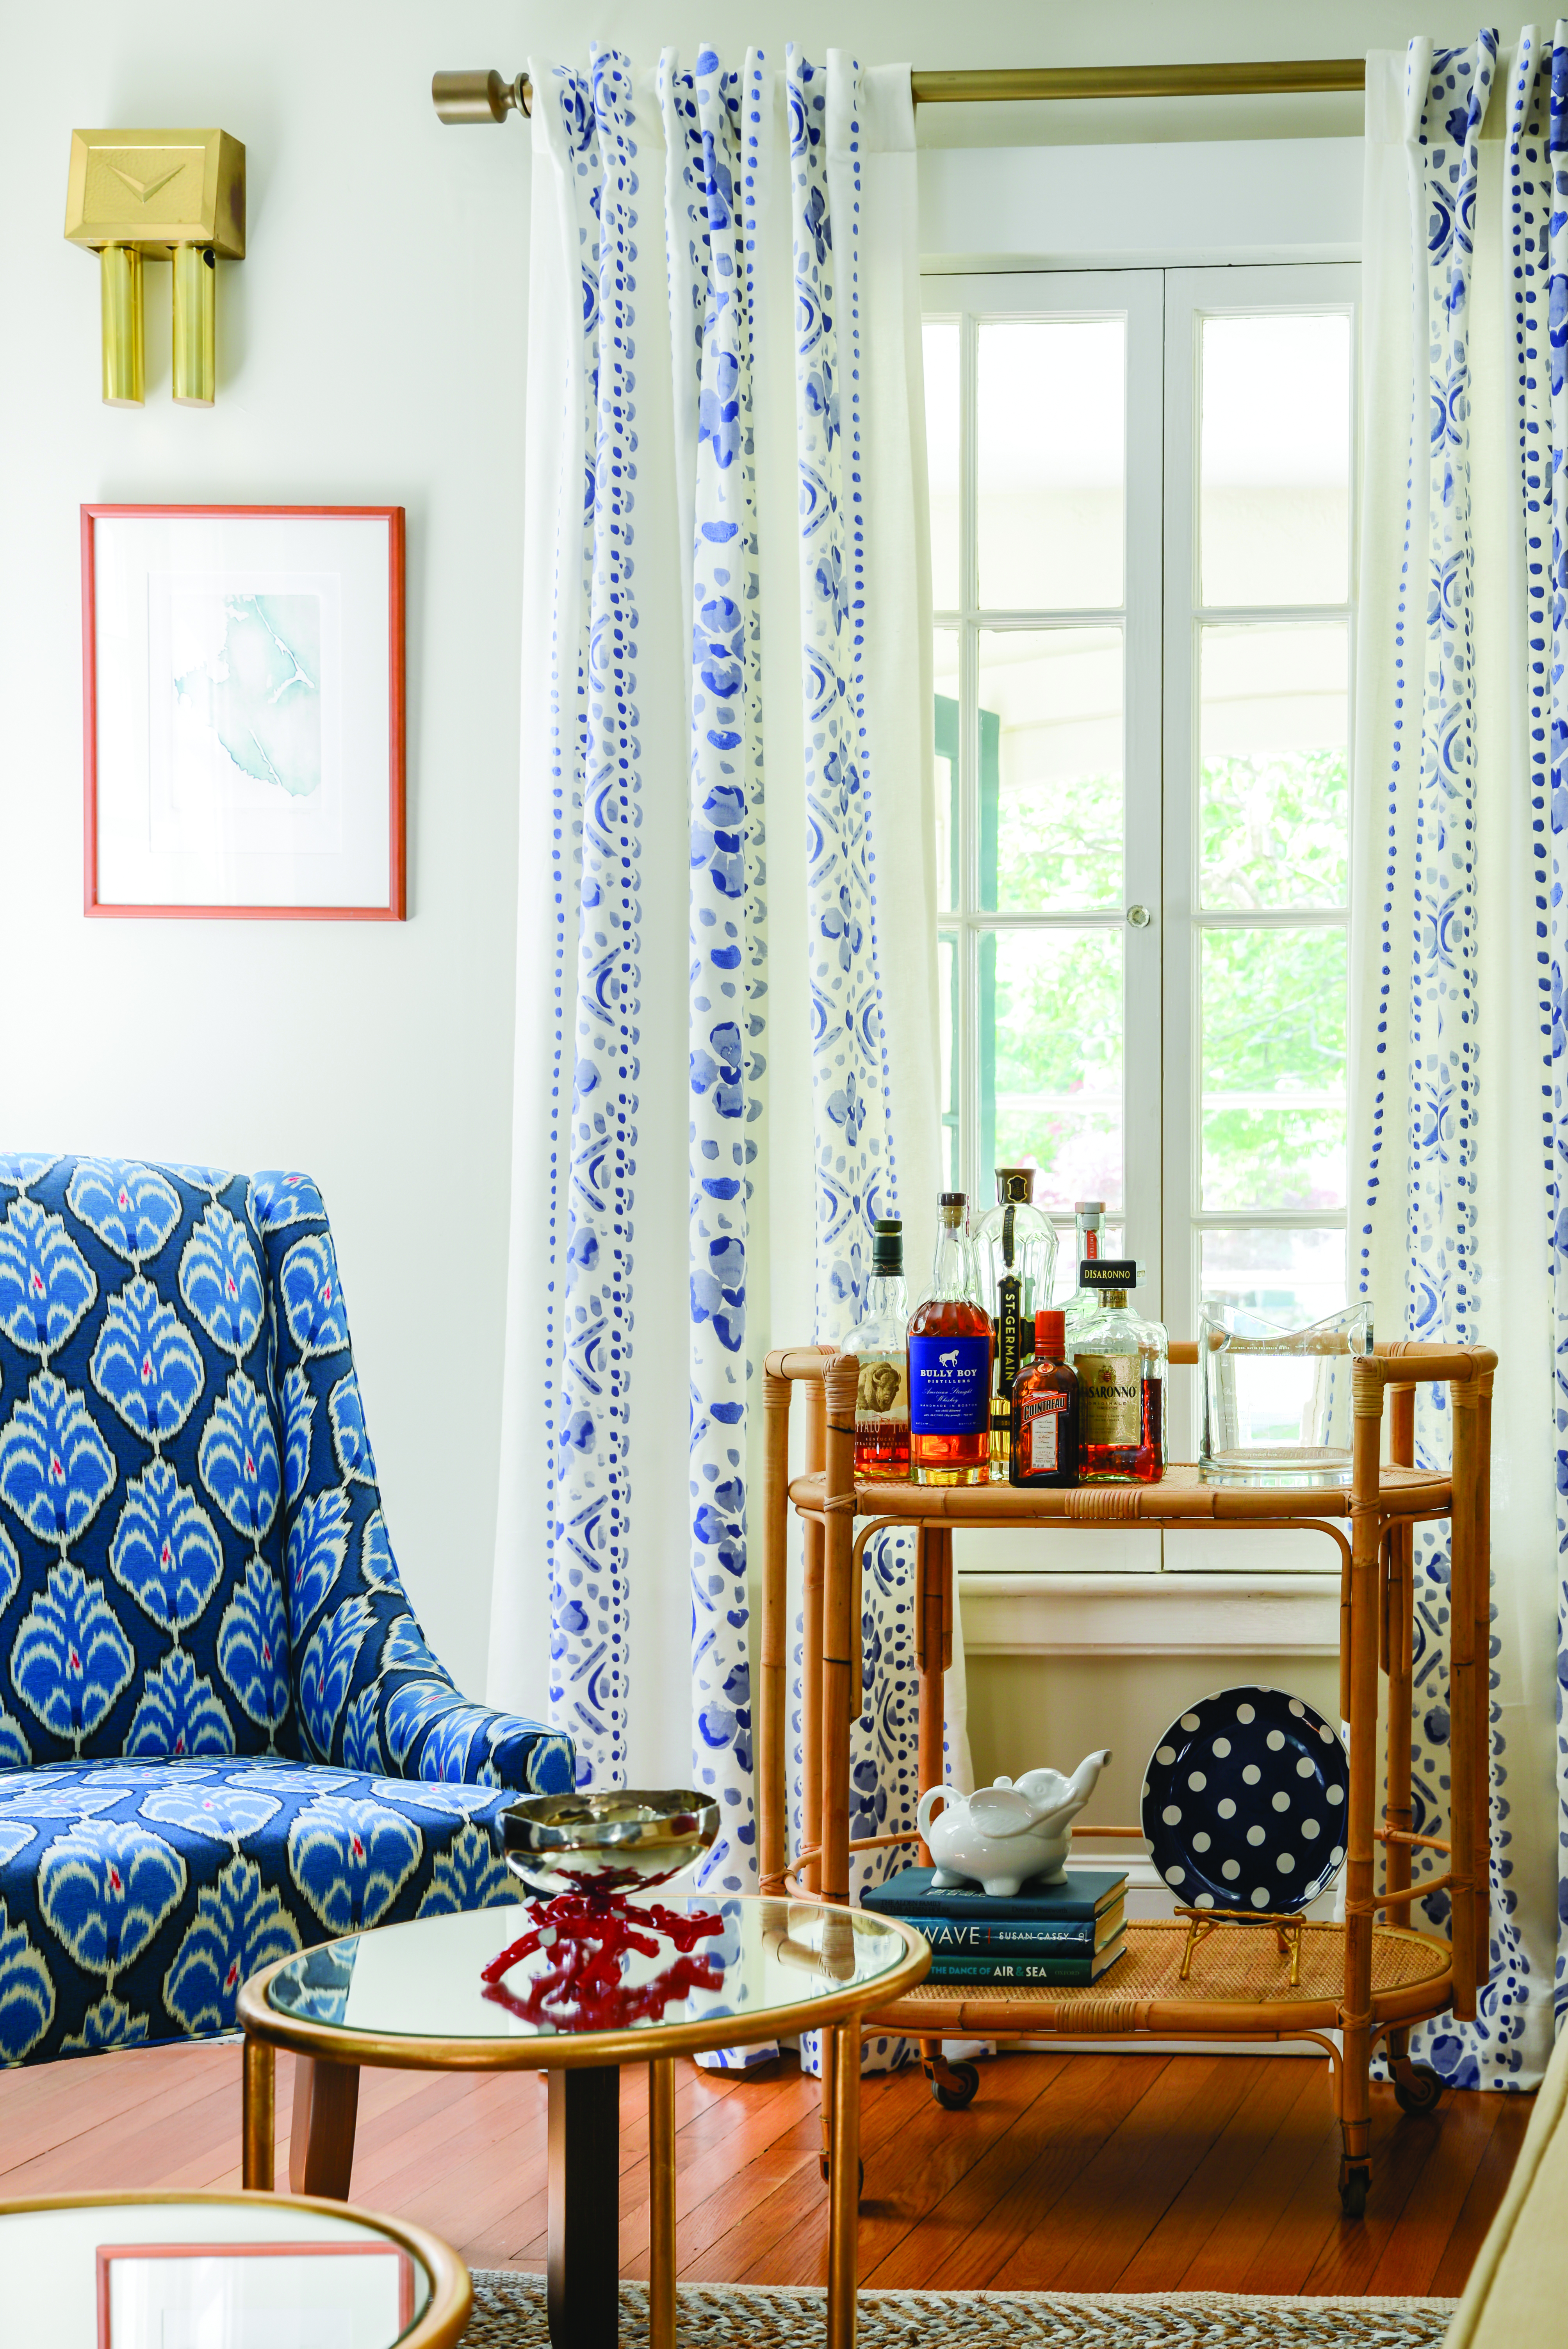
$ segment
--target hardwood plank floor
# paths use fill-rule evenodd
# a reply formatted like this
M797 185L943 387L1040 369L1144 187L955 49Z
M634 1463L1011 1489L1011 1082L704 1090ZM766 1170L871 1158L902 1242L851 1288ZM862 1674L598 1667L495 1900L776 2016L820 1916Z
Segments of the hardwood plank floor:
M962 2115L938 2109L916 2071L866 2083L862 2106L861 2279L872 2286L1155 2292L1184 2289L1319 2294L1458 2294L1502 2195L1530 2115L1531 2098L1450 2094L1431 2118L1400 2116L1389 2088L1374 2088L1374 2180L1365 2222L1341 2220L1336 2188L1339 2142L1320 2058L1040 2053L983 2063L980 2095ZM219 2188L239 2185L240 2049L227 2044L148 2050L0 2074L0 2199L135 2184ZM445 2075L379 2071L363 2075L352 2192L357 2203L430 2225L477 2267L543 2267L546 2221L545 2089L540 2075ZM681 2274L690 2280L801 2284L825 2282L826 2191L820 2176L817 2088L790 2057L748 2076L677 2068L676 2111ZM649 2238L645 2074L623 2074L619 2202L623 2271L645 2277ZM278 2177L286 2180L293 2064L278 2058Z

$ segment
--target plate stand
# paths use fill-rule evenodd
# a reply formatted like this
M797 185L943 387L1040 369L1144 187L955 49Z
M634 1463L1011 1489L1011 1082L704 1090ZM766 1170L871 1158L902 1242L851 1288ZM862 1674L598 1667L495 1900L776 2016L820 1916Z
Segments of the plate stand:
M1300 1986L1302 1920L1300 1914L1194 1908L1178 1904L1174 1915L1188 1920L1186 1941L1178 1977L1184 1983L1189 1978L1197 1946L1222 1922L1246 1927L1272 1927L1274 1931L1280 1954L1290 1958L1289 1982L1292 1989Z

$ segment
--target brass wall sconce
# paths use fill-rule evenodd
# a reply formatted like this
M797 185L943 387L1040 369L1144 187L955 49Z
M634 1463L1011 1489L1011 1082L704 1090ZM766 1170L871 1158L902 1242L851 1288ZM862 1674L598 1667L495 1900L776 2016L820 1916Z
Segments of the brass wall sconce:
M245 151L242 144L222 130L73 130L65 233L68 240L100 253L103 400L113 405L140 405L144 397L142 267L145 258L172 261L172 398L181 404L211 406L215 396L215 258L242 259L245 251Z

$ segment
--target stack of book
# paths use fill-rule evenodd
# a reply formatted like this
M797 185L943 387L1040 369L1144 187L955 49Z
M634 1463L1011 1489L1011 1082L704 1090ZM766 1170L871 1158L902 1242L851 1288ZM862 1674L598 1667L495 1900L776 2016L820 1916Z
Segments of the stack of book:
M1011 1898L990 1897L978 1887L936 1888L931 1868L908 1868L862 1896L864 1908L912 1925L924 1936L934 1951L929 1981L978 1984L1072 1985L1096 1982L1124 1954L1126 1872L1073 1869L1054 1885L1037 1880Z

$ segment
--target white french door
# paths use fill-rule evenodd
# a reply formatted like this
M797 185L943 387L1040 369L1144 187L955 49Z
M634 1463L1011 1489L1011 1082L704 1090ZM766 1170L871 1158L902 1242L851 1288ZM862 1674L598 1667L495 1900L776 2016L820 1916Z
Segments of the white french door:
M932 466L939 883L948 1181L986 1205L996 1164L1034 1164L1037 1198L1066 1234L1058 1286L1068 1287L1074 1201L1103 1198L1114 1239L1145 1258L1157 1291L1160 1237L1160 870L1161 660L1161 277L1159 272L946 277L932 283L924 357Z
M1070 1288L1074 1201L1105 1199L1112 1245L1144 1265L1138 1302L1188 1338L1205 1298L1229 1300L1295 1327L1338 1309L1346 1296L1346 978L1353 569L1356 267L1293 265L928 278L925 360L933 534L946 1179L985 1205L997 1164L1033 1164L1037 1195L1064 1232L1057 1289ZM1171 1399L1172 1453L1195 1455L1195 1381L1178 1372Z

